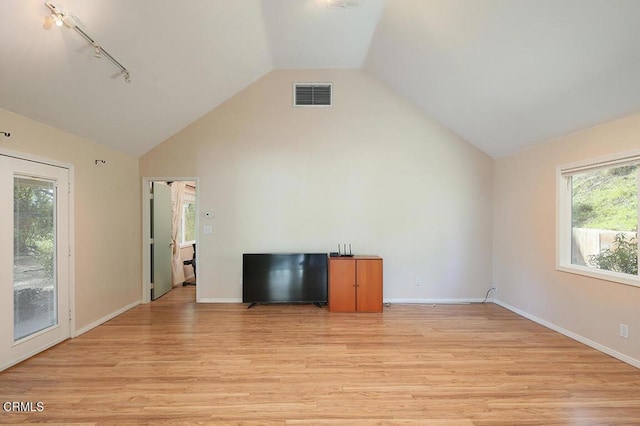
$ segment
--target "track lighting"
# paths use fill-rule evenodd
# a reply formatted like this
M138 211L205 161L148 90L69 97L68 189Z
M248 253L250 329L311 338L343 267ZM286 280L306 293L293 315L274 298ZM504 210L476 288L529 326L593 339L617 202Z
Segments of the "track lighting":
M11 136L10 132L0 131L0 134L4 134L4 136L8 138L9 137Z
M61 27L64 23L62 18L63 17L58 14L53 13L52 12L51 17L53 21L56 26Z
M118 61L111 55L98 43L83 30L79 25L79 19L72 14L63 12L49 1L47 0L44 5L50 10L52 19L55 25L59 27L66 26L74 30L84 38L94 49L94 58L100 58L105 57L111 61L114 65L120 69L120 74L123 75L125 82L130 83L131 79L129 71Z

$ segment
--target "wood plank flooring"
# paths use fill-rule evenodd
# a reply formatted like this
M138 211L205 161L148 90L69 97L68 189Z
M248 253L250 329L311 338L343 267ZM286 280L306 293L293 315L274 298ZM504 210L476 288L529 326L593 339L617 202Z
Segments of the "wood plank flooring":
M194 287L178 288L152 304L141 305L75 339L67 341L0 374L0 401L43 402L43 412L20 413L0 411L0 423L169 424L319 424L342 425L381 424L416 425L583 424L640 424L640 370L619 361L518 316L496 305L393 305L380 314L338 314L309 305L260 305L248 310L241 304L195 304Z

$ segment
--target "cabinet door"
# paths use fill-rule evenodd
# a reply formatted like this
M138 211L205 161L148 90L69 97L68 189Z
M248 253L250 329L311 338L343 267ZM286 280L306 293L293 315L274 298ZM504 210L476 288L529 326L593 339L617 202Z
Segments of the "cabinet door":
M368 312L382 312L382 284L383 280L382 265L382 259L363 259L357 261L356 272L356 279L357 311Z
M329 284L328 293L329 310L335 312L352 312L356 310L356 288L355 286L356 264L355 260L349 259L330 259L329 264Z

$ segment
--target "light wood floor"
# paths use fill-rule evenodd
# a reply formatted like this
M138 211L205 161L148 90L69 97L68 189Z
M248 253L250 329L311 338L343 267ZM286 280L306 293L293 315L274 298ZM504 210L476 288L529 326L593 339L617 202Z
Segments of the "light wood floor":
M242 304L194 304L194 288L179 288L150 305L141 305L75 339L63 343L0 374L0 401L42 401L44 412L24 413L0 413L0 423L33 422L134 424L203 423L226 424L424 424L428 425L561 424L640 424L640 370L612 358L529 321L495 305L393 305L380 314L334 314L310 305L257 306L249 310Z

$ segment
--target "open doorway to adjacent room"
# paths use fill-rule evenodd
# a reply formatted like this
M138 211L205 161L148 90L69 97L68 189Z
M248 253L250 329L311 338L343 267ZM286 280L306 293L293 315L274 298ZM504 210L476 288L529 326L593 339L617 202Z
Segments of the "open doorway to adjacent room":
M197 178L143 178L143 225L144 229L143 248L143 303L155 300L177 287L196 286L197 295L197 239L198 231L197 197Z

